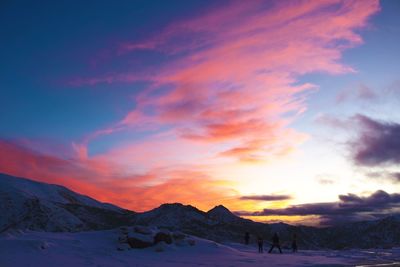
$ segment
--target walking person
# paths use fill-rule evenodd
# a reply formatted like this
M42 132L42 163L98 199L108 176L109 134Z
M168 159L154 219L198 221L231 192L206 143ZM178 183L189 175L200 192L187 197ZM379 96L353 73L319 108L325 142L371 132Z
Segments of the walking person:
M280 253L282 254L282 250L281 250L279 237L277 232L275 232L272 239L272 244L270 249L268 253L271 253L275 246L276 247L278 248Z
M297 234L295 233L293 234L292 247L292 252L295 253L298 251L297 240Z
M259 235L257 239L258 247L258 251L259 253L263 253L263 244L264 242L262 237L260 236Z
M250 236L248 231L247 233L246 231L245 235L244 240L245 238L245 244L248 245L249 243Z

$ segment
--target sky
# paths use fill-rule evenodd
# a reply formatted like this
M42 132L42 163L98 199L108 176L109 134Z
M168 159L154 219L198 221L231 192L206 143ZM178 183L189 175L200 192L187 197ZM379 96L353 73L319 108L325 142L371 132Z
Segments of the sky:
M196 1L44 1L39 5L34 1L5 1L0 6L0 172L44 182L64 185L80 193L136 211L145 211L166 203L178 202L193 205L203 210L222 204L243 217L265 222L282 221L292 223L324 226L359 220L380 218L400 211L400 68L398 64L400 60L400 1L359 1Z

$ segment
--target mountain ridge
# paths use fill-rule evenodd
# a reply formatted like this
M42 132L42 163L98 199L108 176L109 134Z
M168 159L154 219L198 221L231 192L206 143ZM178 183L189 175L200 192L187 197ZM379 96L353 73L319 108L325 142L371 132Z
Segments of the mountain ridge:
M76 193L63 186L39 182L24 178L11 176L4 174L0 174L0 210L2 215L0 218L0 233L12 229L22 229L52 231L79 231L97 229L109 229L130 222L134 213L108 203L103 203L87 196ZM117 222L121 219L121 223Z
M394 215L374 221L350 223L346 225L323 228L317 228L309 226L295 226L283 223L271 224L262 223L239 217L222 205L218 205L207 211L203 211L191 205L186 205L179 203L165 203L149 211L139 213L123 209L114 205L100 202L94 199L74 192L62 186L38 182L23 178L0 174L0 211L2 215L0 219L0 233L9 230L15 229L54 232L73 232L109 229L127 225L146 225L181 231L185 233L218 242L243 242L245 231L251 234L251 242L255 242L257 236L262 236L268 240L277 230L280 234L283 246L289 247L292 236L295 232L299 238L298 243L301 248L330 248L332 249L388 247L400 245L400 215Z

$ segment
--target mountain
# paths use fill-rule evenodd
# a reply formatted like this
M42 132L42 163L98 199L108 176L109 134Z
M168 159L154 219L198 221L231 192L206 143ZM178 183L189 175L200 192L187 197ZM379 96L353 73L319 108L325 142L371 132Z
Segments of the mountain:
M217 205L219 206L216 206L207 212L208 216L213 219L222 223L233 223L242 221L243 219L235 215L231 212L227 208L222 205Z
M340 226L321 228L305 226L295 226L282 223L269 224L251 221L237 216L224 206L219 205L206 212L200 210L190 205L184 205L179 203L163 204L159 207L146 212L138 213L122 209L116 206L98 201L89 197L74 192L62 186L36 182L31 180L0 174L0 233L12 229L28 229L37 231L60 232L74 232L92 230L110 229L125 225L147 225L181 231L185 233L221 243L232 242L243 242L245 232L250 232L250 242L255 244L257 236L262 236L268 243L274 232L278 232L281 239L282 246L289 248L293 234L296 233L298 237L298 244L301 249L323 249L368 248L386 248L400 245L400 215L394 215L375 221L355 222Z
M323 242L325 246L336 249L353 248L390 248L400 245L400 215L392 215L379 220L371 221L354 222L347 225L332 227L324 229Z
M167 228L184 228L188 225L192 225L197 222L198 223L207 223L208 219L206 213L190 205L185 205L178 203L163 204L159 207L146 212L138 214L136 219L136 223L146 225L152 225L159 226Z
M26 229L44 231L74 231L108 229L131 223L134 218L134 213L110 204L100 202L91 198L74 192L62 186L37 182L23 178L14 177L4 174L0 174L0 233L10 229Z
M254 242L257 235L269 236L271 234L270 227L266 224L254 222L250 220L241 218L235 215L222 205L217 206L207 212L202 211L190 205L185 205L178 203L173 203L169 204L163 204L159 207L144 213L138 213L136 217L136 223L143 225L152 225L162 227L171 230L178 230L193 235L218 242L243 242L244 238L244 233L248 231L253 233Z
M268 244L274 232L278 232L281 240L282 247L290 248L293 234L297 234L299 247L303 249L336 249L359 248L384 248L398 246L400 245L400 216L390 216L379 220L373 221L354 222L343 225L333 227L321 228L306 226L295 226L283 223L277 223L269 224L256 222L236 216L224 206L219 205L206 212L200 210L192 206L178 203L164 204L159 207L147 212L137 214L136 221L137 224L152 225L166 228L172 230L178 230L193 235L218 242L244 242L244 232L249 232L251 237L250 242L255 243L257 236L262 236Z

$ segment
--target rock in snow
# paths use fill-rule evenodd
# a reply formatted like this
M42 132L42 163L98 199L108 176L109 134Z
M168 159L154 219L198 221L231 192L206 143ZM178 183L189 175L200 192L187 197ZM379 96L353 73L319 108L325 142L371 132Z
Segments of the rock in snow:
M180 243L180 247L184 244L181 242L185 241L186 235L179 233L172 233L169 231L164 229L160 229L156 227L136 226L131 227L120 227L120 234L117 241L121 244L125 243L129 244L130 248L137 248L141 249L157 245L159 243L170 245L174 242ZM123 250L120 246L118 249ZM165 245L159 245L158 247L163 246Z
M137 233L129 233L127 239L127 241L131 248L144 248L152 246L154 243L154 238L152 235L148 235Z

